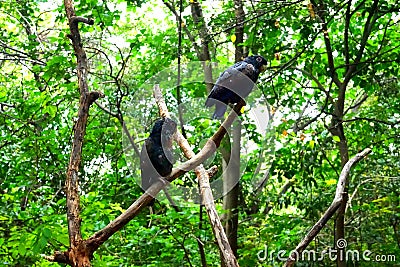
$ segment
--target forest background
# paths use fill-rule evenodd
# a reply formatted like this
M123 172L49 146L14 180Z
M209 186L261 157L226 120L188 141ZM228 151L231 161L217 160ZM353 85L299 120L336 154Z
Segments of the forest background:
M195 154L221 125L210 119L212 112L203 106L209 89L206 79L208 66L212 66L212 81L216 79L222 70L245 56L259 54L270 62L248 100L240 123L233 127L215 155L203 164L207 168L217 165L218 171L210 181L223 181L225 177L240 177L240 181L226 198L217 193L216 206L239 264L243 266L273 266L285 264L276 252L284 249L286 258L329 207L334 199L339 176L349 159L368 147L372 152L352 167L346 185L345 201L306 249L319 252L337 246L338 239L345 240L346 250L371 251L370 260L346 260L349 266L393 266L400 263L400 160L400 85L399 80L400 42L400 7L397 1L361 0L335 1L195 1L100 1L84 0L74 3L76 15L94 20L94 25L79 23L79 29L88 64L87 82L89 90L101 92L100 96L90 107L79 170L80 201L83 238L88 238L111 222L141 196L139 161L134 149L129 149L129 135L139 150L159 112L151 91L156 82L160 85L171 114L179 122L179 112L183 113L184 132ZM80 99L76 57L69 34L69 22L63 1L0 1L0 264L6 266L61 266L45 257L69 249L69 242L65 187ZM175 210L167 201L156 202L153 216L145 209L93 253L92 265L98 266L220 266L221 256L205 212L199 213L199 206L190 192L175 196L180 208ZM190 172L172 182L184 188L196 188L196 175ZM326 257L322 262L300 261L297 266L347 266ZM186 160L175 146L177 164ZM377 256L386 259L377 263ZM267 250L267 258L261 256Z

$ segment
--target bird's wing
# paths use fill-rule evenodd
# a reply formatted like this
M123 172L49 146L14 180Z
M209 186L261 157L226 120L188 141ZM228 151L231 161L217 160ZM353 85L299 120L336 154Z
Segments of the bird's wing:
M148 150L149 142L147 138L144 144L143 144L141 153L140 158L141 178L141 186L143 190L147 190L151 185L152 183L152 179L155 175L155 173L153 165L151 162L149 152Z
M146 141L146 146L147 152L150 162L153 175L158 176L164 176L162 177L169 175L172 169L172 163L170 162L170 158L172 161L172 151L170 151L165 145L164 147L161 145L155 142L150 138L149 137ZM168 154L168 158L166 154L166 152Z
M241 61L234 64L234 65L230 67L222 73L221 74L218 79L217 78L216 84L223 84L223 83L228 81L234 77L239 75L238 71L239 72L243 72L243 70L245 70L249 64L243 61Z
M226 102L220 97L224 97L226 92L226 88L232 88L232 84L237 76L239 76L239 72L243 72L241 70L245 69L248 64L248 63L241 61L236 63L221 73L216 82L210 93L206 102L206 106L211 106L215 104L215 101L211 100L213 99L217 99L223 102Z
M257 78L258 74L258 70L253 66L255 65L243 61L239 62L238 62L231 67L229 68L220 75L216 82L216 84L214 87L221 86L227 88L231 90L236 88L237 87L237 83L243 83L243 81L247 81L251 82L247 79L251 79L251 81L255 82Z
M241 65L241 69L237 71L239 71L241 72L249 78L254 82L256 82L258 75L259 71L251 64L247 64L247 65L243 67Z

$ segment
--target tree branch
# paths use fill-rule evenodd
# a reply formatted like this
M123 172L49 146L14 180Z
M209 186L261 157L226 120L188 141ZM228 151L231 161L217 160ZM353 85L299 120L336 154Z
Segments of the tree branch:
M350 66L347 70L343 83L346 84L349 82L352 77L358 63L360 62L370 34L371 32L372 27L375 22L377 18L377 9L379 0L374 0L374 1L370 9L370 11L365 24L364 29L363 35L360 43L360 47L355 59L354 60L354 64Z
M90 25L94 25L94 20L89 18L90 19L78 16L72 16L69 18L69 22L73 24L78 24L76 23L80 22Z
M344 54L346 67L346 71L348 71L348 66L350 61L349 46L349 27L352 14L351 13L351 6L352 2L353 1L349 0L347 4L345 19L344 38Z
M78 27L78 22L82 22L91 24L90 20L76 16L72 0L64 0L65 9L69 23L70 32L70 36L77 60L77 72L80 97L78 116L74 129L74 134L70 159L68 166L66 181L67 209L68 228L69 236L70 248L64 255L70 265L79 267L90 266L90 259L91 255L87 248L86 243L82 241L80 210L79 181L79 170L82 157L82 149L89 112L90 105L98 98L104 96L101 92L89 92L88 88L87 77L88 72L87 57L85 51L81 42L81 38Z
M204 206L205 204L206 211L208 216L222 256L226 266L239 266L231 248L223 227L215 207L214 200L210 186L208 173L201 164L194 169L194 170L198 178L201 199ZM170 117L166 104L161 91L158 85L154 85L154 96L158 105L161 117ZM177 132L176 139L184 154L189 160L196 157L188 142L181 133ZM220 138L221 139L226 132L226 130L232 123L237 114L232 111L224 123L230 118L231 118L229 126L226 123L224 128L225 132ZM215 151L218 146L214 139L215 145ZM198 153L201 154L204 148ZM206 147L210 140L207 141ZM222 125L219 130L223 127ZM211 138L212 140L215 135ZM218 143L219 144L221 140Z
M200 58L201 51L200 53L200 47L199 47L190 31L188 29L186 25L184 25L183 28L185 32L185 33L188 37L194 47L199 58ZM168 9L173 13L176 18L177 22L179 19L179 15L175 9L171 4L172 3L167 2L167 0L163 0L163 2Z
M219 128L207 142L200 152L187 161L181 164L172 170L171 174L163 179L163 181L159 180L155 183L124 212L102 229L86 240L86 245L92 253L115 233L124 226L138 214L142 208L146 207L153 198L152 196L156 196L160 191L167 184L189 171L194 169L201 164L214 153L219 146L222 139L226 132L226 130L232 123L239 113L241 108L244 106L244 101L237 104ZM183 144L184 150L190 149L186 139L180 139L178 133L178 142L185 143L186 142L187 146ZM160 105L164 98L158 98L157 103ZM160 116L164 116L168 113L160 112ZM212 168L211 172L215 173L215 168ZM227 250L224 254L229 254ZM234 261L237 259L230 259L230 260ZM230 266L238 266L237 265L227 265Z
M341 82L338 77L335 67L333 55L332 47L329 35L327 23L325 20L325 10L323 10L319 7L317 5L315 1L316 0L311 0L311 2L316 10L320 21L322 26L322 31L324 35L324 40L326 49L326 53L328 58L328 64L330 76L338 88L340 88L342 83Z
M345 189L350 172L351 168L357 163L365 157L372 151L370 148L366 148L361 152L357 154L351 159L346 163L342 170L337 184L335 196L329 208L328 208L320 219L312 228L309 232L298 245L287 260L284 267L293 266L296 260L300 258L298 257L316 236L338 209L342 203L345 194Z
M356 118L345 120L342 121L345 122L351 122L361 120L369 121L370 122L374 122L387 125L394 126L398 124L400 124L400 121L392 122L385 121L377 119L372 118L360 117L354 117Z
M344 110L344 114L348 114L346 113L351 109L358 109L362 104L363 103L368 99L369 95L367 93L363 93L363 95L361 99L357 101L357 98L352 104L352 105L347 108L345 112ZM356 100L357 102L354 104L353 104Z

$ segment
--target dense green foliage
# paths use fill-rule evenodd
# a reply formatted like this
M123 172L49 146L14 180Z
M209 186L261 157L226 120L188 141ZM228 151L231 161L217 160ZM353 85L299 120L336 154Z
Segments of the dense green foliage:
M251 148L242 150L241 207L239 217L239 242L238 261L241 266L274 266L282 263L275 254L261 262L256 256L268 246L268 251L292 250L332 202L341 168L339 145L343 140L333 130L338 122L335 112L341 94L335 79L345 83L344 115L339 122L343 126L350 158L368 146L374 151L351 171L349 185L349 203L345 221L347 248L360 251L371 250L373 259L377 255L396 255L396 263L400 264L400 84L399 80L400 46L400 8L397 1L320 1L313 10L308 1L245 1L244 45L249 54L262 54L270 63L268 69L260 78L257 90L249 97L247 112L243 117L243 145ZM42 258L58 250L63 251L69 247L64 186L71 147L71 139L78 106L79 94L76 75L76 59L69 39L66 15L61 1L7 1L0 3L0 266L60 266ZM105 97L92 106L84 142L80 185L83 226L82 233L87 238L110 222L140 196L141 190L137 182L140 176L137 155L124 151L121 118L125 120L139 149L158 112L150 91L155 81L160 83L166 95L168 106L177 118L176 70L178 51L178 37L175 17L163 2L109 0L105 1L84 0L75 3L77 15L94 18L95 26L81 25L80 29L90 65L89 88L105 93ZM178 212L163 202L155 205L156 214L150 216L146 209L96 251L93 266L201 266L197 238L203 242L209 266L219 266L219 252L206 218L200 230L198 205L187 205ZM235 6L232 0L201 3L210 39L211 60L220 64L213 72L214 77L234 60L234 41ZM188 103L184 111L191 120L186 123L188 138L196 153L218 127L219 122L208 120L211 112L202 106L207 94L202 74L188 70L182 81L182 102ZM271 107L271 120L266 133L260 133L248 109L264 103ZM320 252L334 245L334 220L332 219L308 248ZM193 23L189 1L184 4L183 24L199 47L202 24ZM183 29L182 64L199 61L194 45ZM395 266L393 262L379 263L360 259L357 266ZM194 176L191 172L173 183L193 186ZM267 175L269 180L256 193L254 181L259 181ZM206 165L220 164L222 156L218 152ZM306 265L322 266L321 262L302 262ZM323 263L329 266L336 264L326 257ZM178 163L185 160L176 149ZM345 76L348 68L354 68L351 76ZM178 11L178 2L168 2ZM333 56L334 72L331 64L329 55ZM216 207L223 212L219 199ZM261 120L269 121L266 112ZM326 46L326 38L330 39L330 47Z

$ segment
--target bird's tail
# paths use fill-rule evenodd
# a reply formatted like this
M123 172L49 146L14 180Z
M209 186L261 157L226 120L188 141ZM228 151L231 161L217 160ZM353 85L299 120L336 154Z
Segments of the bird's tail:
M206 108L207 107L211 107L214 105L215 105L215 109L212 119L218 119L223 118L225 112L227 108L227 105L224 103L218 100L216 100L212 98L208 98L205 103Z
M227 105L224 103L220 102L216 102L215 105L215 109L214 113L212 117L214 119L218 119L223 118L224 114L225 113L227 109Z
M205 106L208 107L210 107L214 105L215 104L215 100L211 98L207 98L206 103L205 101Z

